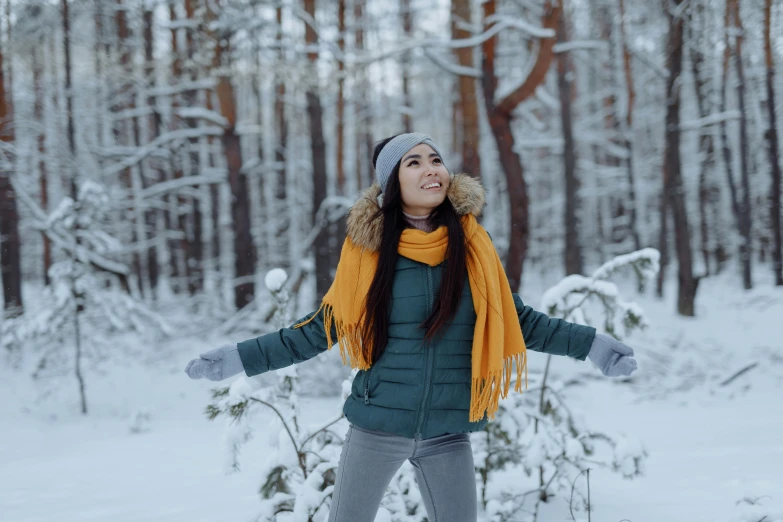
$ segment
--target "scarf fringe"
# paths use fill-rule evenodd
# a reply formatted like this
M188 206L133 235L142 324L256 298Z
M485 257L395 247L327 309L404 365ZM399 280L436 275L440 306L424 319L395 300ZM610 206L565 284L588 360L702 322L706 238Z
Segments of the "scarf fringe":
M362 348L360 325L345 325L343 321L336 320L333 307L325 302L322 303L318 310L308 319L293 326L294 329L300 328L310 322L319 315L322 309L324 310L324 328L327 341L327 347L330 351L336 341L338 343L342 360L344 365L348 365L352 368L363 370L369 369L371 365L369 359ZM334 341L331 336L333 323L338 337Z
M526 357L526 352L521 352L505 358L502 369L491 373L488 377L473 378L472 383L469 422L477 422L482 420L485 414L489 420L494 419L498 407L499 399L507 397L511 381L512 369L516 363L516 380L514 391L522 393L522 373L524 369L524 376L525 390L528 386L528 373Z

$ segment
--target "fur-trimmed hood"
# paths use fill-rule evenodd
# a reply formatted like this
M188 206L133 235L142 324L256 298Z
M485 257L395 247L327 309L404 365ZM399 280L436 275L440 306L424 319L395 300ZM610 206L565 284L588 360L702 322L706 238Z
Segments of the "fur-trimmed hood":
M351 209L347 219L347 234L356 245L377 252L380 248L384 219L382 215L374 220L370 219L380 208L377 199L381 191L377 182L363 192ZM447 194L458 215L472 214L476 217L480 216L485 203L485 191L480 181L466 174L457 174L452 177Z

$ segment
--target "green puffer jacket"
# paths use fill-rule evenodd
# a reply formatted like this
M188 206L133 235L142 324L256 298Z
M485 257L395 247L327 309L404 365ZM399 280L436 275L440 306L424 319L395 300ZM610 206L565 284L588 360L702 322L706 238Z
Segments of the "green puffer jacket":
M398 255L395 268L388 343L382 356L368 371L358 371L353 381L351 393L342 409L350 422L365 429L382 431L408 437L430 438L445 434L479 431L487 424L487 419L471 423L468 416L471 388L471 358L473 331L476 318L469 283L466 279L457 313L449 326L442 330L432 342L425 343L423 330L417 327L430 315L446 262L434 267ZM327 347L322 313L299 329L287 328L240 343L238 349L246 374L251 376L307 360L325 351ZM595 329L548 317L523 304L518 295L513 294L527 350L556 355L565 355L581 360L586 358L595 335ZM469 211L477 215L483 205L483 190L476 180L456 175L448 194L460 214ZM374 185L352 209L347 232L357 242L376 248L378 236L367 236L366 226L357 231L356 225L372 211L378 191ZM295 323L311 318L313 312ZM333 328L332 339L338 338ZM480 189L480 198L474 195Z

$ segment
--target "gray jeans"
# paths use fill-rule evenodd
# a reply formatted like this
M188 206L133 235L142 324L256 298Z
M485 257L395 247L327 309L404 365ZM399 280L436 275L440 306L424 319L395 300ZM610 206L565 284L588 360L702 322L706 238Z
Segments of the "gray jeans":
M417 481L430 522L477 522L477 494L472 449L469 434L450 434L428 439L413 439L378 431L370 431L350 424L341 453L328 522L374 522L387 486L406 459L414 466Z

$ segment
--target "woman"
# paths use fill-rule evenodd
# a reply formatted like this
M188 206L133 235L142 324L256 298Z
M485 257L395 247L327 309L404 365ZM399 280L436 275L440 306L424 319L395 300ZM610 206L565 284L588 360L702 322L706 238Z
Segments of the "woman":
M320 307L293 327L209 352L190 362L185 370L191 378L225 379L242 371L251 376L307 360L338 342L343 360L359 370L343 409L349 426L338 467L329 522L373 522L388 483L406 459L413 464L430 522L475 522L477 515L477 497L469 432L481 430L494 415L500 398L506 396L511 380L512 362L516 362L516 391L522 391L522 372L526 367L526 349L584 360L587 356L608 376L630 375L636 368L632 349L592 328L549 318L525 305L511 289L488 233L475 221L484 206L484 190L478 181L466 175L450 175L434 142L425 134L409 133L382 140L375 148L373 162L378 180L352 207L336 276Z

